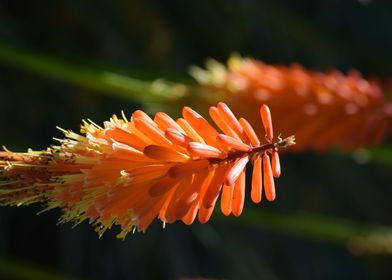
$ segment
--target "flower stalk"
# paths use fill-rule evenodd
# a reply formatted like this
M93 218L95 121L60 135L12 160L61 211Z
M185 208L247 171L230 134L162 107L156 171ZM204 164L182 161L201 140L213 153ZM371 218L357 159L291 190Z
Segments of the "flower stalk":
M42 201L47 204L45 210L61 208L64 213L59 222L72 221L77 224L85 220L95 225L97 232L101 235L113 225L121 226L120 238L124 238L128 233L136 230L145 231L154 219L158 217L164 224L181 220L186 224L192 224L196 218L203 224L209 220L220 197L221 210L226 215L241 216L245 197L245 175L247 162L253 162L254 167L251 191L252 200L256 203L261 202L263 187L268 201L276 199L274 177L280 177L280 166L277 149L289 147L294 144L294 136L273 141L272 120L268 107L264 104L260 110L262 121L265 127L267 143L263 145L250 125L244 118L237 119L226 104L218 103L216 107L210 107L211 116L223 133L219 132L205 119L189 107L183 108L183 117L175 121L161 111L152 118L140 110L133 113L129 121L125 116L120 119L115 115L101 127L91 121L83 123L81 130L84 136L64 129L65 139L59 139L60 145L51 147L44 151L29 151L25 153L14 153L8 150L0 153L0 203L6 205L26 205Z
M392 104L385 94L387 86L381 84L379 80L373 79L365 79L358 71L353 70L346 74L333 70L326 72L318 72L307 69L298 64L288 66L267 64L261 61L250 58L243 58L238 55L233 55L228 61L227 66L213 60L206 62L207 69L203 69L193 66L190 70L191 74L199 83L202 90L210 93L211 98L225 101L235 113L243 115L252 123L260 117L256 110L266 102L276 115L277 130L283 134L287 134L294 130L299 144L292 148L296 151L311 151L324 152L332 148L337 148L347 150L369 146L379 146L392 131ZM267 139L271 132L266 123L263 123L267 130Z

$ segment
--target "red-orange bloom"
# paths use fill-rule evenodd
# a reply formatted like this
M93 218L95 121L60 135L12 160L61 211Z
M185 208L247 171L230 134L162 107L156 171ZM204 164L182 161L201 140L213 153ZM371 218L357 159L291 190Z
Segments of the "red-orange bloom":
M63 130L66 138L60 141L61 145L51 147L44 151L30 151L26 153L0 152L0 203L7 205L25 205L37 202L47 202L46 210L58 207L64 210L61 222L72 221L79 223L87 219L96 226L100 235L114 224L120 225L122 230L118 237L124 237L129 232L135 230L145 231L156 217L165 223L172 223L180 219L186 224L192 224L197 215L199 222L205 223L210 219L220 193L222 192L221 205L222 212L226 215L233 214L238 217L242 212L245 195L245 169L249 160L254 163L251 197L255 203L261 202L263 184L267 199L271 201L275 199L275 189L273 176L278 177L280 173L280 165L277 151L279 147L284 147L294 144L293 136L273 142L272 122L268 107L264 104L261 109L262 122L265 128L267 143L260 146L260 141L250 124L244 119L237 119L226 104L220 103L215 107L210 108L211 117L224 134L220 133L201 116L186 106L183 111L183 117L175 121L163 113L156 113L154 120L141 111L134 112L129 122L125 117L118 119L115 115L101 127L91 122L82 124L82 132L85 136Z
M229 60L227 67L213 60L208 61L206 70L195 67L191 67L191 73L204 88L214 93L219 100L224 100L236 114L243 115L254 123L258 118L257 110L263 103L267 103L275 115L276 130L284 134L295 131L298 142L294 149L298 151L309 150L323 151L335 147L350 149L367 145L377 145L381 143L392 126L392 104L387 101L378 82L364 79L357 71L352 71L345 75L336 70L325 73L310 71L297 64L289 66L277 65L269 65L257 60L232 56Z

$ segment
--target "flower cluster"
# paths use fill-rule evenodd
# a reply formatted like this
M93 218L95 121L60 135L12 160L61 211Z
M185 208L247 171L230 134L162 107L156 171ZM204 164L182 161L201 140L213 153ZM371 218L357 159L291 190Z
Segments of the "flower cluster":
M14 153L7 150L0 152L0 203L8 205L25 205L36 202L47 202L46 210L59 207L63 209L62 222L71 221L79 223L87 219L95 225L100 235L114 224L120 225L122 230L118 237L124 237L129 232L135 230L145 231L156 217L165 223L172 223L180 219L186 224L191 224L197 218L203 224L210 219L218 198L221 193L220 206L225 215L233 214L239 217L243 208L245 193L245 173L247 162L252 161L254 166L251 193L252 200L256 203L262 200L263 187L267 200L271 201L275 199L274 177L279 177L280 171L278 148L294 145L294 136L283 139L279 138L274 142L271 116L268 106L262 105L260 111L267 143L262 144L250 124L243 118L237 119L226 104L220 103L210 108L210 116L223 133L218 132L208 121L189 107L183 107L183 117L175 121L166 114L161 112L157 113L153 119L140 110L133 113L129 122L124 115L120 118L114 116L101 127L91 121L82 123L82 132L85 136L63 130L66 139L58 139L61 144L40 152Z
M253 110L266 102L276 114L276 129L284 134L295 130L298 144L293 148L298 151L310 150L324 151L333 147L338 147L342 149L351 149L368 145L378 145L384 140L392 125L392 104L387 101L378 82L364 79L357 71L351 71L347 76L336 70L325 73L310 71L297 64L291 66L269 65L257 60L241 57L234 55L229 60L227 67L213 60L208 61L206 70L196 67L191 67L191 73L204 88L213 92L218 99L223 100L232 108L235 113L243 115L252 122L258 117Z

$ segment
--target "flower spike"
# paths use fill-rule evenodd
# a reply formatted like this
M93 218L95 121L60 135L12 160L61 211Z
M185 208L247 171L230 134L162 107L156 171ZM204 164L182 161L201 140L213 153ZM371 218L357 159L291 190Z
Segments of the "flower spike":
M181 220L186 224L192 224L196 217L202 224L208 221L222 192L220 207L224 215L240 215L243 209L245 194L245 176L246 166L249 161L253 162L251 198L256 203L261 201L263 188L267 199L272 202L275 198L274 177L280 177L280 165L277 149L293 145L295 140L294 136L274 141L273 136L271 115L266 104L261 107L261 115L266 134L267 143L261 144L250 123L243 118L237 119L226 104L220 103L215 107L210 108L211 117L222 132L218 131L199 114L186 106L183 111L183 118L174 120L164 113L158 112L153 119L140 110L135 112L129 122L125 116L119 118L115 115L101 127L91 121L83 122L81 131L84 135L61 129L65 135L65 139L59 139L60 145L51 147L44 151L29 151L25 153L15 153L5 149L0 154L0 205L26 205L39 202L46 203L44 211L55 208L61 208L63 212L60 222L72 221L77 224L85 220L95 225L97 232L101 235L113 225L118 225L122 228L118 237L123 238L130 232L137 230L145 231L154 219L158 218L165 224Z
M191 75L198 81L203 92L207 91L213 96L224 99L227 104L235 114L242 115L253 124L261 115L267 139L272 139L272 128L268 109L261 104L266 103L276 115L274 129L284 134L294 131L299 144L293 147L292 151L312 151L322 152L335 148L350 150L367 146L378 146L392 133L392 104L389 92L391 88L387 83L377 79L365 79L357 70L352 70L347 73L343 73L335 69L325 72L320 72L307 69L298 64L286 65L273 65L251 58L243 58L237 54L230 56L227 66L216 62L212 63L206 62L206 69L191 67ZM230 121L231 117L222 106L218 106L219 112L224 120L232 124L232 130L236 134L240 132L236 123ZM256 130L257 137L264 138L264 131ZM241 122L246 134L249 132ZM216 72L221 73L217 77ZM212 116L215 122L216 116ZM252 140L251 135L247 136Z

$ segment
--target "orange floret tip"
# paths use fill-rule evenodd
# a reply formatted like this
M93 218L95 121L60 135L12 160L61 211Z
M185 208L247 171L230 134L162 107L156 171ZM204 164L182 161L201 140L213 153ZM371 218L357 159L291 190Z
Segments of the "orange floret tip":
M221 209L222 213L226 216L228 216L231 214L232 210L233 192L234 186L232 185L223 185L222 193L221 198Z
M279 178L281 173L280 165L280 161L278 152L275 148L272 153L272 171L273 175L275 178Z
M251 147L248 145L234 138L223 134L219 134L217 137L217 140L221 142L223 144L235 150L246 152L250 151Z
M201 143L195 142L190 142L188 145L188 150L189 154L196 157L205 158L216 158L224 156L224 153L216 147Z
M222 131L218 131L199 114L186 106L183 111L183 118L175 120L160 111L153 119L141 110L134 112L128 122L125 116L119 118L115 115L101 127L91 121L83 123L80 134L60 129L65 135L65 139L58 139L60 145L54 145L43 151L34 151L30 150L25 153L15 153L5 149L0 154L0 204L5 205L28 205L34 203L47 203L44 211L55 208L61 208L63 212L60 222L72 221L77 224L85 220L94 225L100 236L115 224L122 228L117 237L123 238L130 232L145 231L154 220L158 218L165 224L180 220L188 225L193 223L196 218L202 223L208 222L221 195L220 206L222 214L240 216L243 210L246 190L246 166L249 161L253 161L251 197L255 203L261 202L263 188L268 201L275 200L274 176L279 178L280 172L278 149L294 144L294 136L273 141L271 117L267 106L262 107L262 122L266 128L267 142L262 145L250 123L243 118L237 119L226 104L220 103L215 107L210 107L210 114L215 123Z
M262 158L258 155L254 161L254 165L252 177L251 195L251 199L254 203L258 203L261 201L262 197L263 182L262 175Z
M265 153L263 153L263 175L264 173L263 181L267 200L272 201L274 201L276 196L273 176L270 159L269 155Z
M271 142L273 138L273 134L272 121L271 114L269 108L264 104L263 104L260 109L260 112L263 125L266 133L266 137L269 142Z
M181 162L186 161L189 157L186 155L176 151L176 150L168 148L164 146L154 145L149 145L144 148L144 155L152 159L169 162Z
M232 212L234 216L239 217L241 214L243 210L245 197L245 184L246 176L245 171L246 170L242 171L238 179L235 184L234 189L232 207Z
M238 159L228 172L226 175L225 184L230 185L228 186L234 185L240 175L244 170L249 160L249 156L245 154L245 155Z

